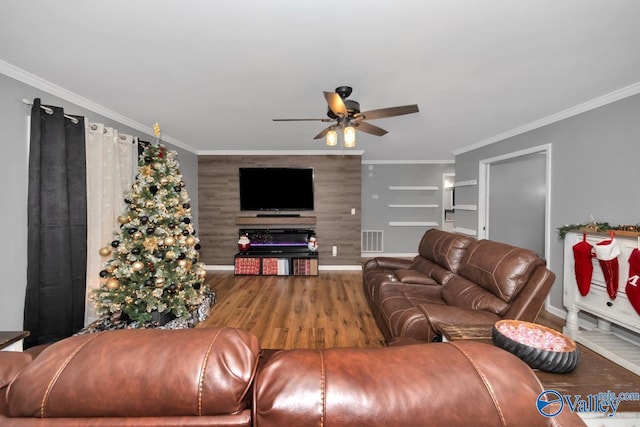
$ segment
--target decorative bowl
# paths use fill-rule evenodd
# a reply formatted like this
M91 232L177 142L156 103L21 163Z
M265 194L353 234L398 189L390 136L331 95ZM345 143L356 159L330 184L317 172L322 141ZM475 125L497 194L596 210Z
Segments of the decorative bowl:
M492 338L494 344L516 355L532 368L554 373L565 373L573 371L579 362L579 352L573 340L559 332L538 324L514 320L502 320L497 322L492 329Z

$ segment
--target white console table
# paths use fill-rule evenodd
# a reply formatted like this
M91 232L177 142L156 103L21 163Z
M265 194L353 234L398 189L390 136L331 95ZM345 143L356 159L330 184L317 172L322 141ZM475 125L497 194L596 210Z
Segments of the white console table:
M597 259L591 259L594 267L590 290L586 296L581 295L577 286L575 274L575 263L572 247L583 239L583 232L568 232L565 238L564 253L564 305L568 311L566 322L563 332L578 342L640 376L640 316L631 305L625 292L629 269L628 259L632 250L640 244L639 237L630 232L626 235L616 234L615 238L621 250L621 254L618 258L619 270L619 279L617 297L613 300L609 299L602 270ZM588 329L580 326L579 312L584 312L596 317L597 321L596 327ZM592 245L609 238L609 233L587 233L587 241ZM611 326L616 325L623 328L624 333L617 333Z

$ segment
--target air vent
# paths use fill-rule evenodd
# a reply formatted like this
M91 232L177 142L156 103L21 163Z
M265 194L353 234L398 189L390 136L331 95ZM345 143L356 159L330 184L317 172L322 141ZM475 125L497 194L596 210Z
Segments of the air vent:
M362 252L383 252L383 230L363 230L361 240L361 248Z

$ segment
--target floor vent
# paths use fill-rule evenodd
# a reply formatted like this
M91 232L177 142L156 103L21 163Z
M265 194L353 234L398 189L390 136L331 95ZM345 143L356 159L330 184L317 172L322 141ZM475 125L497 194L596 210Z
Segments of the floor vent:
M383 230L363 230L362 233L361 244L361 248L362 252L383 252Z

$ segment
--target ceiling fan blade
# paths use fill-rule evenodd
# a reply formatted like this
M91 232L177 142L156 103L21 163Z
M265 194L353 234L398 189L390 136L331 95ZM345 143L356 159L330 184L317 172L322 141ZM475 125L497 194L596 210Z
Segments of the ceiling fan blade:
M271 119L274 121L315 121L328 122L332 122L333 120L329 118L303 118L299 119Z
M314 140L323 138L324 137L325 137L328 132L334 126L329 126L323 130L317 135L313 138Z
M393 107L373 110L362 112L356 115L356 119L361 120L369 120L392 117L397 116L415 113L419 112L418 106L415 104L411 105Z
M346 117L348 114L348 112L344 102L340 95L334 92L327 92L323 92L323 93L331 111L335 114L340 117Z
M378 136L382 136L388 133L389 132L385 130L372 124L360 121L356 121L354 124L355 128L360 131L374 135Z

